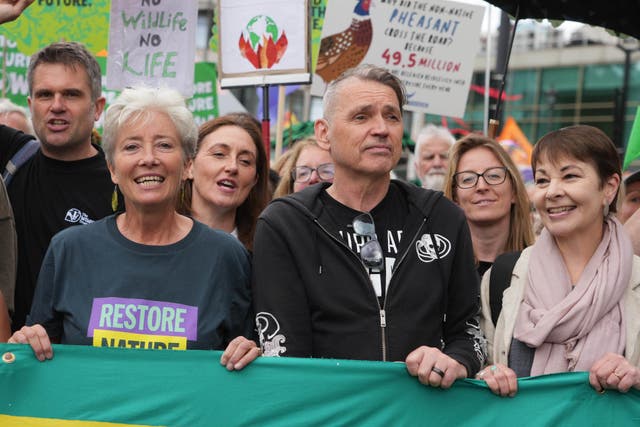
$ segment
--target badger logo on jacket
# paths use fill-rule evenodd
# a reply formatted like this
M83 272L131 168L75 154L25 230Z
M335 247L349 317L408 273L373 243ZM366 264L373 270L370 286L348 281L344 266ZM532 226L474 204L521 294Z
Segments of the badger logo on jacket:
M450 241L443 236L438 234L423 234L420 240L416 241L416 250L418 258L423 262L428 263L440 258L443 258L449 254L451 247Z
M265 312L261 312L256 315L256 324L261 345L264 356L278 356L286 351L286 347L282 345L287 340L283 334L278 334L280 327L279 323L275 317L271 313Z

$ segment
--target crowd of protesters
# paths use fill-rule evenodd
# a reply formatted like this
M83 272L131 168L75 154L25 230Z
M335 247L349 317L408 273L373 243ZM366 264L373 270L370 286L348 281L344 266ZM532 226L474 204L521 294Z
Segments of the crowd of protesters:
M315 357L405 362L408 374L427 386L448 388L460 378L482 379L497 396L514 396L518 378L560 372L587 371L594 390L640 388L640 259L633 254L640 238L637 187L640 175L623 177L619 155L609 137L595 127L578 125L553 131L537 141L532 158L534 182L530 200L516 165L496 140L474 133L456 142L445 129L428 126L417 138L415 165L423 187L390 177L402 154L404 87L399 79L383 68L364 64L348 70L328 85L323 100L323 115L314 125L315 134L291 147L278 169L281 178L273 196L269 189L269 168L258 121L247 113L233 113L210 120L197 128L183 97L173 89L138 86L125 89L106 110L101 145L92 130L105 109L100 69L94 57L78 42L55 42L33 55L28 71L30 122L19 130L14 122L0 125L0 224L2 228L0 278L0 341L29 344L40 361L53 357L53 343L152 349L224 349L220 363L230 370L240 370L259 356ZM32 0L0 0L0 23L15 19ZM515 254L502 283L496 283L492 274L504 254ZM544 228L537 238L532 227L532 204ZM0 117L25 113L4 105Z

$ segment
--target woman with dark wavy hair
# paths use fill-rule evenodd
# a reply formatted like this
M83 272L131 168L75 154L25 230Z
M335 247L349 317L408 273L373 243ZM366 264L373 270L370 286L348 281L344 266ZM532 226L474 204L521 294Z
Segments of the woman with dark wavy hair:
M269 171L259 122L251 115L244 113L232 113L207 121L199 127L196 153L189 165L183 195L179 202L179 212L189 215L213 228L223 230L236 236L247 249L251 251L257 218L270 199L268 187L268 175Z

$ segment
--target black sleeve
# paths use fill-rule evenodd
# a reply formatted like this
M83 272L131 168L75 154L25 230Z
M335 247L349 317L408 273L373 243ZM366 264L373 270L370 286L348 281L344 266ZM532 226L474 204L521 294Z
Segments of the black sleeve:
M258 331L264 356L287 356L308 357L312 355L310 312L302 278L295 263L291 248L285 240L286 231L279 229L262 217L258 222L254 242L253 271L253 293Z
M7 163L26 143L35 138L32 136L24 133L20 131L4 125L0 125L0 175L3 173Z
M479 281L475 266L473 250L470 234L466 220L462 218L455 248L454 261L448 287L448 298L446 320L444 327L444 338L445 344L444 353L455 359L466 367L469 378L473 377L483 365L486 358L486 344L479 326Z

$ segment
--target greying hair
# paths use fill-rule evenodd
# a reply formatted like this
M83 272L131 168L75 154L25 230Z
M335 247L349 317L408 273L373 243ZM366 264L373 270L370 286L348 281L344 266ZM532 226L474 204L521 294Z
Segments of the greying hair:
M390 72L384 68L368 64L361 64L356 67L348 69L342 73L339 77L329 83L325 91L323 98L323 110L324 118L328 119L333 112L337 96L339 86L346 80L350 78L356 78L365 81L370 81L377 82L392 89L397 97L401 113L402 113L402 108L406 103L406 99L404 86L400 80Z
M454 144L456 140L454 136L450 132L446 127L436 126L432 124L427 124L419 133L416 139L416 143L414 149L414 155L419 156L422 146L428 141L432 139L439 139L449 143L450 146Z
M28 78L29 94L33 97L33 85L34 73L37 67L42 64L61 64L76 70L77 65L83 67L88 77L92 101L97 100L101 95L102 83L101 70L99 65L94 57L82 44L75 42L57 42L49 45L32 55L28 70Z
M124 89L121 93L111 104L105 113L104 131L102 144L108 164L113 164L113 160L117 136L123 126L134 123L142 123L150 121L152 112L166 113L175 126L180 139L184 161L194 157L198 131L192 113L187 107L184 98L178 91L168 88L153 88L145 86L139 86Z
M20 106L14 103L10 100L6 98L0 98L0 117L6 119L10 115L14 113L18 114L24 117L27 129L26 130L28 134L33 134L33 127L31 123L30 115L27 109ZM3 124L5 120L0 120Z
M29 116L26 109L14 103L10 100L6 98L0 98L0 114L18 113L22 115L28 120Z

